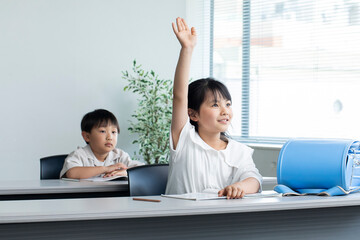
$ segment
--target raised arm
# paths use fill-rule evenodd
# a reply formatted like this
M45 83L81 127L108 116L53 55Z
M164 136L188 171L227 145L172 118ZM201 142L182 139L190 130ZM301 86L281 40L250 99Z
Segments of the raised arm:
M176 25L172 23L173 30L175 34L181 45L181 49L175 73L174 83L173 90L173 104L172 123L171 128L172 138L174 149L176 149L180 134L182 129L186 123L188 116L187 98L188 94L188 85L191 59L193 50L196 44L196 40L197 40L195 28L193 26L190 30L184 19L180 18L176 18Z

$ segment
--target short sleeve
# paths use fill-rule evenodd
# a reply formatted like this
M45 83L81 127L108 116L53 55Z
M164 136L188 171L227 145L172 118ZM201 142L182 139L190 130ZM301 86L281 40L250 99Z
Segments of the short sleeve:
M81 158L81 157L77 151L73 151L75 152L70 153L66 159L65 159L63 167L60 174L60 178L61 178L65 175L68 170L74 167L79 167L84 166L82 161Z
M170 144L170 151L171 155L176 155L177 152L180 152L183 147L186 140L189 135L190 132L193 127L190 122L190 119L188 118L186 123L181 131L177 145L176 149L174 149L173 141L172 136L171 129L170 132L170 140L169 138Z
M256 178L260 185L260 192L261 190L262 180L262 176L261 176L252 159L253 149L250 148L246 146L241 150L245 151L239 164L235 171L232 183L239 182L251 177Z

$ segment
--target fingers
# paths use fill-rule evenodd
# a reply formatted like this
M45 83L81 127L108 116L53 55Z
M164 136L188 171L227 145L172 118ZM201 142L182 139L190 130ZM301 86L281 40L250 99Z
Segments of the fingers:
M174 31L175 34L182 31L189 31L189 28L186 22L183 18L178 17L177 19L176 17L176 26L175 28L175 23L172 23L172 27Z
M179 33L178 32L178 30L176 28L175 23L172 23L172 27L175 34Z
M186 22L183 18L181 18L184 29L184 30L188 31L189 30L188 26Z
M118 170L111 172L105 175L104 177L120 176L127 176L127 174L126 170Z
M103 178L111 177L116 175L117 171L113 171L111 172L110 172L104 175Z
M184 28L182 20L179 16L176 20L177 27L178 31L180 31L184 30Z
M121 163L116 163L115 166L119 169L128 169L128 168L125 164Z
M194 27L192 27L191 30L191 34L195 36L197 35L196 31Z
M236 188L236 190L235 194L233 194L232 198L238 199L243 197L245 194L245 193L242 189Z
M240 198L243 198L245 195L245 191L242 191L240 195Z
M106 167L106 173L110 173L117 170L124 170L128 169L128 167L122 163L117 163Z
M110 174L112 173L108 173L104 175L103 178L111 177L110 176Z
M183 48L187 48L192 49L195 47L197 38L196 33L197 35L195 28L193 27L190 29L184 19L177 17L175 23L172 23L172 26L174 33L179 41L182 47Z
M239 188L235 188L231 197L231 198L236 199L243 198L245 194L245 191L243 189Z
M245 190L244 192L243 189L235 187L235 186L230 185L220 191L219 190L218 196L226 196L227 199L236 199L243 198L245 194Z
M223 193L224 195L224 189L223 189L219 191L218 194L219 197L224 196Z
M227 199L230 199L232 195L233 191L234 190L230 187L227 187L226 190L227 190L226 193L227 191L226 195Z
M234 188L232 188L232 194L229 196L227 197L232 199L237 198L238 189Z
M116 171L113 171L113 172L105 174L103 177L104 178L106 178L111 177L116 175Z

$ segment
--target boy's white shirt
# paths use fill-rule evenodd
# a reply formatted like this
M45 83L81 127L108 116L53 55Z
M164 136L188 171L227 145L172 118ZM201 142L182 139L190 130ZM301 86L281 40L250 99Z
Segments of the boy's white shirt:
M172 137L170 132L170 161L169 176L166 190L166 194L182 194L187 193L202 192L211 190L218 191L229 185L243 180L250 177L257 179L261 186L262 178L252 159L253 150L245 145L228 138L228 144L225 150L215 150L202 140L196 131L194 126L189 123L189 118L181 132L176 149L174 151Z
M73 152L68 155L64 162L64 164L60 174L60 178L70 169L74 167L84 167L105 166L109 166L120 162L124 164L128 167L133 167L137 166L144 165L144 163L135 160L131 160L129 154L120 149L116 148L109 152L107 157L104 162L99 161L95 156L92 151L90 145L86 145L85 147L79 147ZM97 175L100 176L102 175Z

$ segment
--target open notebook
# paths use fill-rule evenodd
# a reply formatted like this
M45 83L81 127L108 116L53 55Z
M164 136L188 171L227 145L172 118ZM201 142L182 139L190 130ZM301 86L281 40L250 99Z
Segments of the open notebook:
M199 201L204 200L226 199L226 197L224 196L219 197L217 193L218 192L204 190L206 192L196 193L176 194L172 195L167 195L163 194L160 196L164 197L180 199L191 200ZM260 193L248 194L243 197L246 198L255 198L274 197L279 197L283 195L273 191L263 191Z

